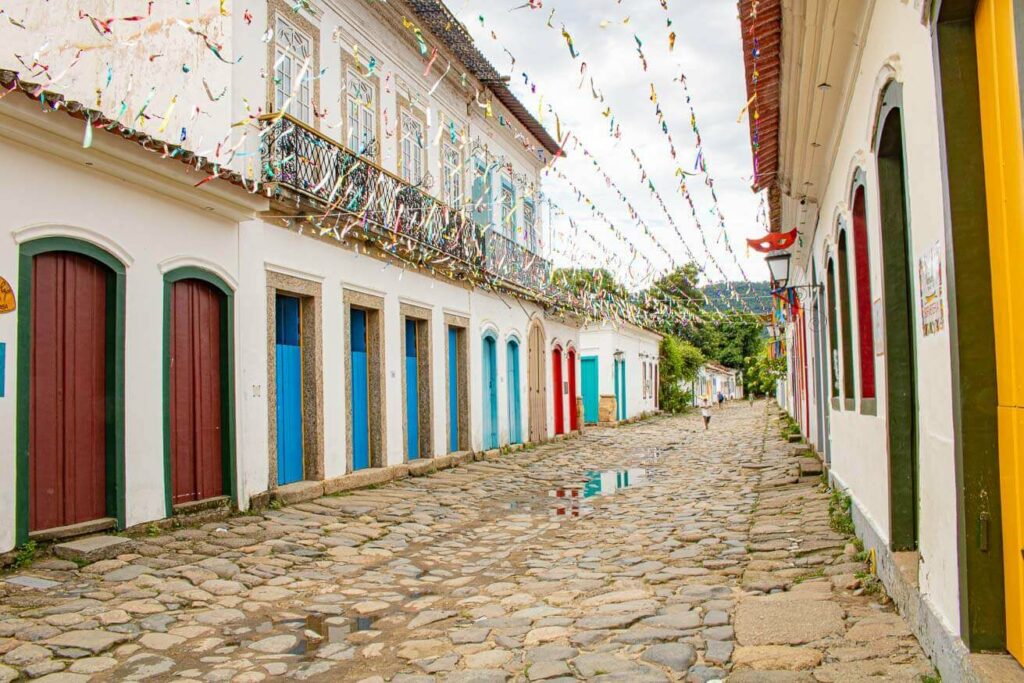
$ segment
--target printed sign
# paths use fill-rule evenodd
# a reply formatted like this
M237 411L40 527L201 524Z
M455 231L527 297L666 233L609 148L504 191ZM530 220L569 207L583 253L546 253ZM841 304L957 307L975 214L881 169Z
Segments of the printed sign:
M939 241L923 253L918 260L918 271L920 291L920 306L921 322L924 336L928 336L939 332L944 329L943 280L942 279L942 257Z
M14 292L11 286L6 279L0 276L0 314L15 312L16 306L16 302Z
M5 398L6 373L6 344L0 341L0 398Z

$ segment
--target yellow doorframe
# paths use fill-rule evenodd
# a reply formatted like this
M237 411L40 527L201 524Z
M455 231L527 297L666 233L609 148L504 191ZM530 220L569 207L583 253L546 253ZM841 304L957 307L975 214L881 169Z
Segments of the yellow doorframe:
M999 461L1003 538L1007 635L1007 648L1019 661L1024 661L1024 517L1022 506L1024 451L1024 280L1019 273L1019 264L1024 261L1024 153L1013 2L1007 0L979 0L976 11L975 24L987 205L998 388Z

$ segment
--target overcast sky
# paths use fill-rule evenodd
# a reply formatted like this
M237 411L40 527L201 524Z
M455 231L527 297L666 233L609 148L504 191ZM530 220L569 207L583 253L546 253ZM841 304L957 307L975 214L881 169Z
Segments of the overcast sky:
M763 258L746 250L745 239L765 232L757 220L759 200L750 190L752 167L747 117L736 120L746 101L742 49L736 4L730 0L667 0L668 12L661 7L661 0L543 0L541 9L519 8L528 0L448 0L449 5L472 33L479 47L501 73L512 76L512 89L536 117L543 95L544 125L555 135L555 118L548 105L560 116L563 136L571 129L632 203L640 217L679 265L689 260L685 248L641 178L630 150L635 149L684 237L711 281L725 279L707 255L696 223L674 180L676 166L693 172L697 148L679 76L685 72L703 141L703 148L735 257L729 254L703 176L691 177L688 183L711 253L730 279L740 279L740 265L752 281L768 278ZM631 256L621 241L581 203L566 182L549 173L544 180L544 192L600 240L603 248L584 236L574 237L566 220L554 215L553 259L562 266L570 254L578 265L594 265L597 260L620 259L619 276L626 280ZM584 154L568 145L569 158L557 161L557 168L575 183L636 247L661 270L671 262L628 215L626 207ZM673 160L649 97L652 82L676 146L678 162ZM601 114L610 105L623 134L618 141L608 134L610 121ZM573 60L561 31L563 25L572 37L579 56ZM634 36L641 39L649 70L643 71ZM592 99L589 76L607 100L603 104ZM636 259L632 271L635 277L647 270L642 259ZM581 63L586 62L587 83L579 90ZM523 71L537 87L536 95L524 84ZM675 50L669 51L669 32L676 32ZM514 69L506 47L516 58Z

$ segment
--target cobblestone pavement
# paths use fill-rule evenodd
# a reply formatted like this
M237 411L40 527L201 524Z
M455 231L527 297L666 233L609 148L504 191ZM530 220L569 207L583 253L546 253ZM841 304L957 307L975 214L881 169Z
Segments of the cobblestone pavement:
M859 584L855 549L829 528L826 496L815 481L797 482L791 447L779 440L771 410L763 403L718 408L707 434L696 416L660 418L619 429L590 429L585 436L393 484L137 540L133 553L82 567L48 558L20 573L61 582L43 591L0 581L0 683L22 674L48 681L179 680L251 682L279 678L320 681L524 681L581 679L603 681L801 681L914 680L933 671L902 619Z

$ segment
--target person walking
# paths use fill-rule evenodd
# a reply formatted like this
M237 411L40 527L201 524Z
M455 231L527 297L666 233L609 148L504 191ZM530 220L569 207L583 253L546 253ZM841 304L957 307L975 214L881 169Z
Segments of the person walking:
M725 398L724 394L720 391L717 394L717 401L720 408L723 405Z
M711 413L711 405L709 400L706 396L701 399L701 414L703 419L705 432L708 430L712 414Z

